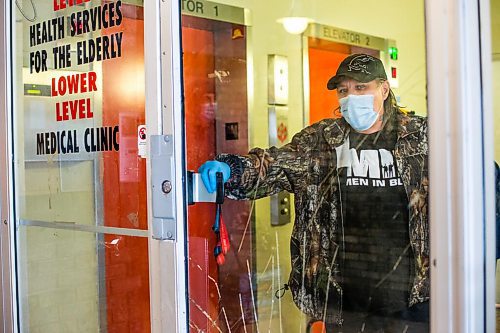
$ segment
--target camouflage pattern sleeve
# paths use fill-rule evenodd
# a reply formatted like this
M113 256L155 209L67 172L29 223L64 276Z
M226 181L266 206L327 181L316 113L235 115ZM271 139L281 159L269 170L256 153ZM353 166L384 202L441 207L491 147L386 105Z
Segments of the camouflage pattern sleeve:
M307 166L307 147L304 146L308 132L303 130L303 131L294 136L290 143L280 148L272 147L267 149L255 148L251 150L248 154L243 156L228 154L221 154L216 157L217 160L229 164L231 171L231 177L226 184L226 196L232 199L249 200L260 198L278 193L283 190L293 193L297 190L297 181L306 174Z

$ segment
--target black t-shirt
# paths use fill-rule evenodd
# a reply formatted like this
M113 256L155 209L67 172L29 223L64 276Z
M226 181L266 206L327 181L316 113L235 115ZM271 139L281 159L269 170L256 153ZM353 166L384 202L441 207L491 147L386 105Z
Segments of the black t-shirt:
M338 235L345 251L340 252L344 310L365 311L387 315L407 308L411 275L411 264L412 252L409 245L408 218L408 199L402 182L399 176L393 153L396 140L395 134L380 132L368 135L352 132L344 144L337 148L337 164L339 171L340 190L342 205L342 224Z

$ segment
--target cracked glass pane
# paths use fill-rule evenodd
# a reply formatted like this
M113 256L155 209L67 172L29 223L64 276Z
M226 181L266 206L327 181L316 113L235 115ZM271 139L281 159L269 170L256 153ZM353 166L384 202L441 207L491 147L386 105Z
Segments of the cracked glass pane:
M404 3L389 1L356 5L342 1L246 1L230 0L218 2L182 0L183 78L188 169L198 173L207 190L226 194L223 203L196 203L188 208L189 296L189 323L191 332L320 332L326 327L327 332L428 332L429 274L426 85L424 1Z

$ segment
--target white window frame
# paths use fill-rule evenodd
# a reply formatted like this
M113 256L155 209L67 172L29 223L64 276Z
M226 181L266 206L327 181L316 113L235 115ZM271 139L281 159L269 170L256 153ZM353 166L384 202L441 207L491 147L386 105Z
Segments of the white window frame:
M173 181L173 191L170 195L175 195L176 217L176 241L162 241L150 239L150 254L151 312L152 332L170 332L175 328L176 332L188 332L187 276L186 243L185 239L186 231L186 209L185 190L183 182L185 168L183 158L184 150L182 108L182 85L180 7L180 1L152 0L144 2L146 94L146 123L148 130L148 135L172 135L174 139L175 175ZM151 200L148 200L148 208L149 230L153 229L151 225L152 217ZM151 179L151 164L148 158L147 171L147 180ZM151 199L151 189L148 185L148 195Z
M12 80L11 59L12 54L11 35L12 24L10 15L13 2L3 0L0 4L0 16L3 20L0 24L0 290L0 308L2 332L17 332L17 305L15 255L14 234L15 230L13 214L13 193L12 158L11 105L12 97L11 84Z
M428 108L429 112L430 186L431 287L431 332L494 332L495 321L494 288L493 254L494 238L494 195L493 158L493 124L491 66L491 45L489 1L482 0L435 1L429 0L425 3L426 21ZM486 249L485 236L489 243Z

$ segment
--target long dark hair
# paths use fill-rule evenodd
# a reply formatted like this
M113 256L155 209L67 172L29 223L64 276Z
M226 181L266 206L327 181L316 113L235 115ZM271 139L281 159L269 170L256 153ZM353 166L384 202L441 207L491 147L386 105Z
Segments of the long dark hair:
M394 92L390 88L388 97L384 100L384 112L382 120L383 120L383 127L385 131L391 131L397 129L397 114L404 113L401 108L403 108L398 104Z
M394 116L397 112L401 112L401 106L398 105L395 95L392 89L390 89L389 92L388 97L385 99L384 104L384 115L386 115L390 118Z

